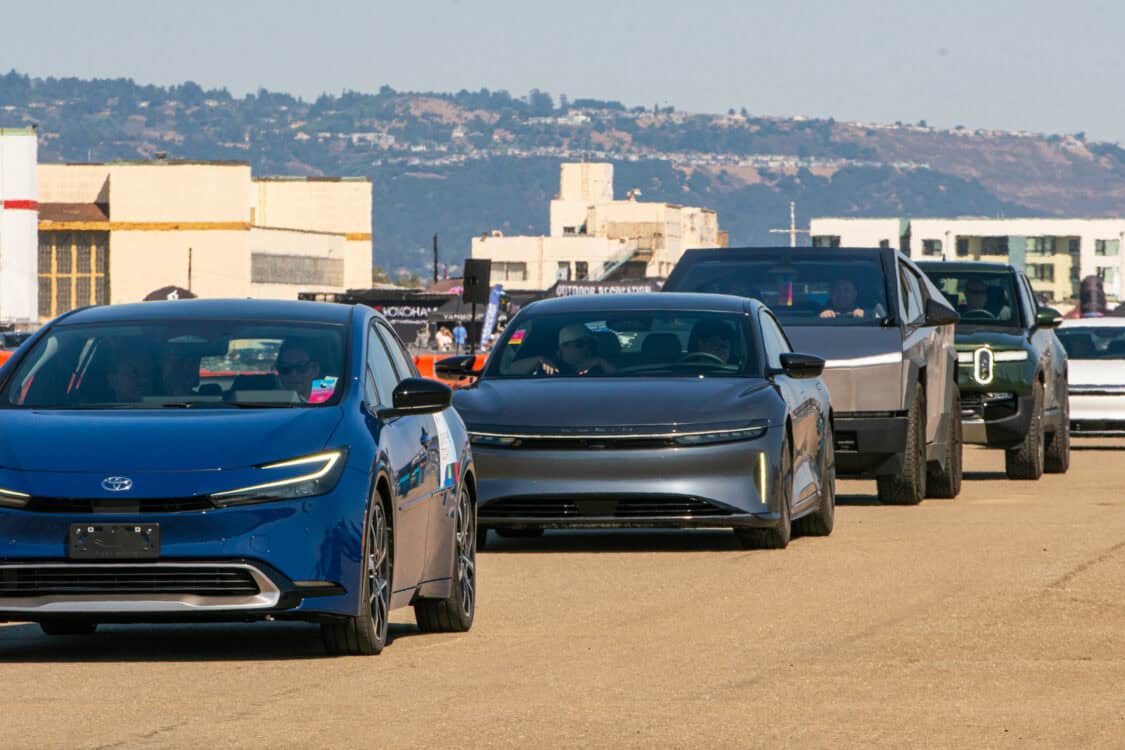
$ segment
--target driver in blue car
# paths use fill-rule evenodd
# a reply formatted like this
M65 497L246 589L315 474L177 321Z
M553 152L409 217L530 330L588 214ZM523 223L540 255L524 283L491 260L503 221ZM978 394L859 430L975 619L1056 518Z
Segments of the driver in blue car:
M303 402L309 402L313 392L313 381L320 377L320 363L313 357L310 347L302 342L288 339L281 347L277 357L276 368L282 388L296 392Z

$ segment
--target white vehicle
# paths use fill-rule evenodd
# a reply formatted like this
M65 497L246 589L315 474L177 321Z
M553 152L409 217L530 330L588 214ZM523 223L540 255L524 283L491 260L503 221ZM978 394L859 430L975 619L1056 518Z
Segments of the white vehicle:
M1069 363L1069 403L1071 434L1077 436L1125 436L1125 317L1104 317L1065 320L1055 332L1067 352Z

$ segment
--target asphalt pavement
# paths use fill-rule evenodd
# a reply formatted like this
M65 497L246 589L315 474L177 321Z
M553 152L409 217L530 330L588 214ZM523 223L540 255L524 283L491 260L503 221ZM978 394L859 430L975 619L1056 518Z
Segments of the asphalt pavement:
M881 507L870 482L841 482L836 531L829 538L797 538L783 551L741 551L730 532L549 532L542 540L498 540L479 557L480 595L476 624L467 635L419 635L409 609L395 613L391 643L380 657L327 658L314 625L105 626L93 637L48 638L32 625L0 625L0 748L351 747L407 748L695 747L1124 747L1125 727L1125 441L1077 440L1070 474L1014 483L1003 478L1003 453L966 448L966 483L958 500L928 500L917 507Z

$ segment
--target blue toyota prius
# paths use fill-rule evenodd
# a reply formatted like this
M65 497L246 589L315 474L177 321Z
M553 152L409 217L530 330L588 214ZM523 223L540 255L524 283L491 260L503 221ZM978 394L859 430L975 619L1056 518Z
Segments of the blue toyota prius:
M465 631L472 625L475 603L476 504L472 461L465 427L450 405L449 387L420 377L389 325L370 308L308 302L186 300L81 309L50 322L0 370L0 621L34 621L48 634L90 634L103 622L300 619L319 623L329 653L377 654L386 643L389 610L411 604L422 631Z

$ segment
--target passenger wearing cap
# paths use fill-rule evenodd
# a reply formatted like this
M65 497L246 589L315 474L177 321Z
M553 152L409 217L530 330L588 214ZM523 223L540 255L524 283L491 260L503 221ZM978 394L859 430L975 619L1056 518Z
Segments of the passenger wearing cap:
M552 358L541 356L530 357L513 364L512 373L555 375L607 375L616 372L616 366L598 354L597 338L585 325L578 323L564 325L559 331L557 351Z

